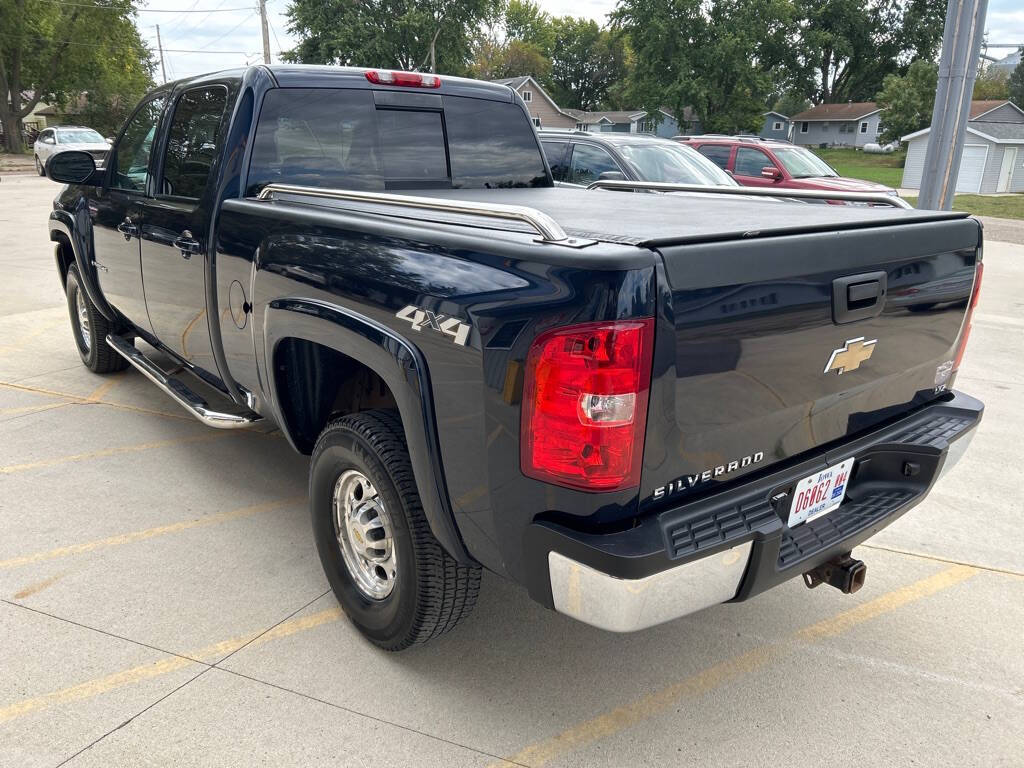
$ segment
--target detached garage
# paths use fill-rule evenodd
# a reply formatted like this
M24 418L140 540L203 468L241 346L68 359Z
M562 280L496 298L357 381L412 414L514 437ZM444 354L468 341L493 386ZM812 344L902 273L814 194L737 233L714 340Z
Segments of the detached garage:
M967 128L956 188L956 193L1024 192L1024 112L1010 101L974 101ZM919 189L930 135L930 127L901 138L907 149L902 186L906 188Z

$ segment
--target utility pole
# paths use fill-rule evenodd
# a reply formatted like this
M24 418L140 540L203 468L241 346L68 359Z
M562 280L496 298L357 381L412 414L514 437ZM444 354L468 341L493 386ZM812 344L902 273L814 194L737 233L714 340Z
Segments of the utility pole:
M265 64L270 65L271 61L268 22L266 10L266 0L259 0L259 7L261 19L263 51L263 59Z
M937 89L917 208L924 209L951 210L959 169L982 41L988 0L948 0L941 59L939 65Z
M167 81L166 69L164 60L164 56L160 34L160 30L159 25L156 25L156 34L158 42L158 47L160 58L163 81L165 84Z

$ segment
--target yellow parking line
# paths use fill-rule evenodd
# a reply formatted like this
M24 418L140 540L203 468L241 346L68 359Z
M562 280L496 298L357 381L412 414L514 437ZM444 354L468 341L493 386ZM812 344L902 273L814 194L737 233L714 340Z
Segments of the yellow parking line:
M62 464L150 450L167 447L208 441L224 437L231 433L221 431L163 440L113 447L96 451L70 455L52 457L31 462L0 467L0 474L10 474Z
M304 497L298 496L261 503L198 518L126 533L0 561L0 570L12 569L26 565L94 551L122 545L161 536L250 516L303 501Z
M924 579L881 596L835 616L799 630L784 641L760 646L705 669L679 682L648 695L634 702L578 724L548 739L525 748L506 760L536 768L569 751L615 734L672 706L681 698L708 692L733 679L762 667L791 651L795 641L807 643L838 635L864 622L953 586L977 573L976 569L964 566L954 566ZM489 768L498 768L506 763L495 763Z
M255 632L218 643L181 656L172 656L81 683L73 686L16 702L0 708L0 722L23 716L32 712L73 701L94 697L122 687L171 673L198 663L217 660L249 643L252 648L273 640L283 638L339 619L342 614L340 608L332 607L317 613L285 621L261 635Z
M42 405L25 406L5 408L0 408L0 415L6 415L23 414L43 411L61 407L70 404L67 402L58 402L56 403L49 403Z
M100 402L108 393L122 381L122 377L111 377L92 392L84 398L85 402L92 403Z
M25 587L13 595L14 600L21 600L38 593L57 582L65 574L57 574Z
M98 400L98 403L107 406L131 411L181 420L192 421L192 417L183 411L174 413L149 409L141 407L108 401ZM85 397L78 395L5 382L0 382L0 387L29 392L42 395L65 398L78 403L91 402Z

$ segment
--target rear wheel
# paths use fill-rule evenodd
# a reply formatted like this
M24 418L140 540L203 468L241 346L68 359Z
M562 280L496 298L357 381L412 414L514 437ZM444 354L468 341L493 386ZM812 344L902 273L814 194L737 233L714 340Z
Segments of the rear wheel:
M76 265L71 265L68 271L66 286L66 294L74 341L83 363L92 371L98 373L108 373L125 369L129 363L106 343L106 335L116 332L112 325L95 307L89 299L82 287L81 278Z
M37 154L34 159L35 159L35 164L36 170L39 176L45 176L45 170L44 166L40 160Z
M401 422L392 411L367 411L336 419L323 430L313 453L310 474L310 498L314 533L321 562L334 592L350 620L372 642L385 650L398 651L452 630L474 608L479 589L480 568L460 565L443 550L429 529L416 488Z

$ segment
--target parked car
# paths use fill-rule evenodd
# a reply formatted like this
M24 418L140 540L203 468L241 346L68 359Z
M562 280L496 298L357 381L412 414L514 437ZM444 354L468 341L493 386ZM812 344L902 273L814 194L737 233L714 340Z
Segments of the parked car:
M691 148L668 139L639 134L574 131L542 130L538 133L556 183L584 187L599 179L664 182L708 186L739 186L730 176Z
M868 196L890 208L844 208L736 198L734 186L678 196L556 187L523 101L507 86L419 73L282 65L221 72L162 85L144 98L116 139L104 170L86 153L68 150L49 159L47 175L63 184L48 222L76 349L89 370L103 374L132 365L203 423L220 429L275 424L296 450L310 456L309 496L316 547L329 582L349 619L375 644L394 651L448 632L476 603L483 567L521 584L542 605L606 630L634 631L722 602L746 599L796 576L855 592L866 571L850 550L915 506L960 456L982 416L983 403L953 389L982 279L981 224L962 213L918 210L885 195ZM925 317L888 303L889 280L909 302L916 287L932 307ZM138 339L174 359L161 368ZM226 459L214 468L230 484L235 467Z
M102 166L109 150L109 143L101 134L90 128L79 126L59 126L42 130L37 137L33 146L35 166L40 176L45 175L45 164L50 157L57 153L69 150L84 151L91 155L98 166Z
M755 137L693 136L689 137L676 137L676 140L694 148L720 168L731 173L735 180L745 186L784 189L805 189L809 190L881 193L897 197L896 190L881 184L840 176L838 172L811 151L784 141L762 139ZM834 203L845 204L837 199Z

